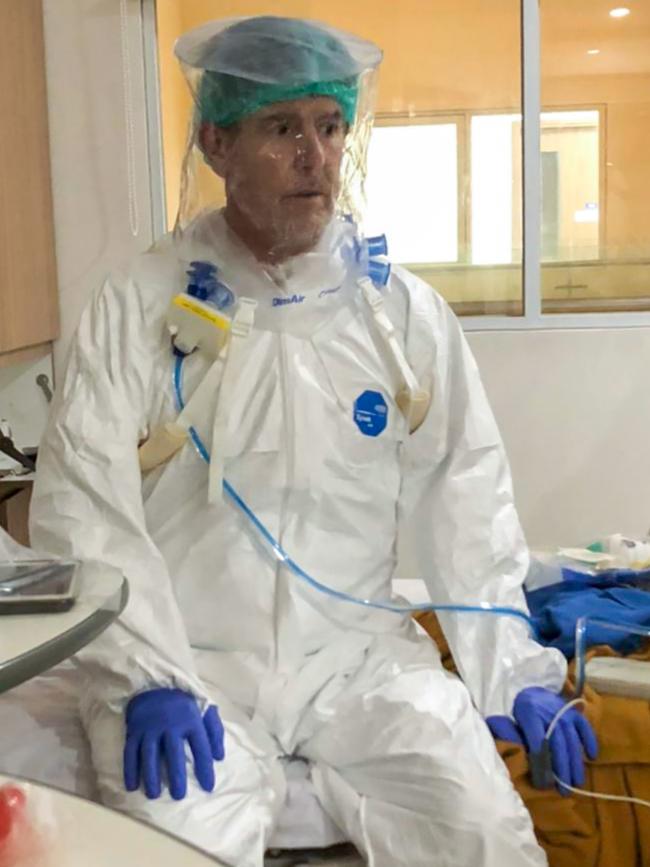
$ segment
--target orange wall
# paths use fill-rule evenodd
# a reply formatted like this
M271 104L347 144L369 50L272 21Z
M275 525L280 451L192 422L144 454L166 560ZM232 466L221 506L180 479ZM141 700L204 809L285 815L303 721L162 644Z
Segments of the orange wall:
M190 104L189 92L178 66L173 57L173 45L176 39L186 28L182 12L182 3L177 0L157 0L157 22L162 125L164 148L164 166L167 197L168 225L172 223L178 207L179 179L185 144L185 138Z
M490 96L498 92L502 104L510 106L519 104L519 0L490 0L488 17L485 0L462 0L462 16L457 0L360 0L311 0L283 0L279 2L260 2L256 0L219 0L219 17L273 14L316 18L371 39L381 46L385 52L378 109L384 111L426 110L469 107L495 108ZM190 28L215 17L215 3L211 0L177 0L182 6L183 26ZM489 40L484 37L488 23L494 36Z
M605 196L606 206L605 241L609 255L624 257L650 253L650 162L648 147L650 139L650 74L618 76L613 75L562 77L549 75L543 78L542 100L548 106L577 105L603 105L606 110L604 144L605 150Z
M461 16L457 0L340 0L284 0L275 3L256 0L219 0L218 17L264 14L295 15L319 19L375 40L384 50L377 111L385 112L520 109L519 1L511 0L463 0ZM548 107L606 105L605 143L607 166L606 172L605 237L611 252L623 256L649 248L650 160L647 156L650 137L650 75L557 77L554 69L543 69L543 103ZM189 102L175 61L169 62L175 36L216 16L214 0L158 0L159 36L163 98L163 128L169 213L175 213L181 157L185 142Z

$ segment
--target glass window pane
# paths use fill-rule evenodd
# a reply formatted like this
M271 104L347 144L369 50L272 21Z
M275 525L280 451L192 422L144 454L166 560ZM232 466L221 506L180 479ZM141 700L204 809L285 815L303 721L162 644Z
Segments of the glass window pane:
M367 198L366 230L369 236L385 233L390 241L390 255L394 261L406 264L456 262L458 258L458 180L456 124L432 124L375 126L370 142L366 188Z
M599 223L599 193L600 173L599 156L600 116L598 111L570 111L545 112L541 115L542 187L542 261L554 261L597 260L600 255Z
M519 115L498 115L488 114L473 117L471 128L471 208L472 222L471 245L471 262L477 265L489 265L510 264L521 259L521 232L513 233L514 206L513 197L515 164L521 172L521 119ZM519 190L518 203L520 212L521 195Z
M647 156L650 133L650 3L631 0L627 17L615 18L608 13L618 4L595 3L591 0L542 0L542 103L545 107L541 118L542 176L542 278L543 310L548 313L637 309L650 309L650 161Z

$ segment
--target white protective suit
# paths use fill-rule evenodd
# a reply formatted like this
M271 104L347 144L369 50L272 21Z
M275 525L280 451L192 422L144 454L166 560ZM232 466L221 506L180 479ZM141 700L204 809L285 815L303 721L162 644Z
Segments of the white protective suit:
M208 470L191 443L141 480L137 446L162 423L177 418L172 385L173 358L164 318L172 295L185 290L190 260L210 260L235 294L257 300L257 314L228 397L222 439L224 475L300 566L325 584L371 600L390 598L398 535L404 532L435 602L488 602L525 608L521 587L529 558L513 502L509 471L498 431L461 329L445 303L425 283L396 267L384 292L388 312L415 374L434 395L426 420L411 436L394 398L400 381L344 257L351 226L333 220L316 250L274 268L260 265L229 230L219 212L198 221L180 243L167 238L137 260L129 274L108 279L83 316L41 450L32 510L32 538L37 548L119 566L131 584L131 600L120 621L84 653L89 679L81 708L105 802L165 827L238 867L259 867L286 789L280 756L302 756L311 763L314 786L325 808L374 867L481 867L545 865L526 810L511 785L481 715L510 713L517 691L532 684L560 690L566 670L562 656L531 641L524 623L511 618L468 614L446 615L443 624L465 684L443 670L436 647L401 616L336 601L305 586L268 554L243 515L224 499L208 505ZM226 728L226 752L213 795L200 790L190 769L188 796L180 802L123 791L124 707L135 691L175 685L218 705ZM365 435L354 420L353 404L367 390L381 393L388 408L386 428L376 436ZM198 386L210 363L197 351L184 364L185 398ZM199 430L209 445L211 417Z

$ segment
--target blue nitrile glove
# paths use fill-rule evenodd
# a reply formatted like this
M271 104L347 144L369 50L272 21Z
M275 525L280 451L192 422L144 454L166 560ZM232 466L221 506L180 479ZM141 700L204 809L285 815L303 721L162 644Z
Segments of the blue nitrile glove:
M187 790L185 744L187 740L193 755L196 779L205 791L212 791L215 783L213 762L224 759L224 729L215 706L210 706L202 718L195 697L178 689L159 688L136 695L129 702L126 709L126 738L124 752L124 783L127 791L137 791L142 780L147 798L156 799L161 795L161 766L165 768L171 797L177 800L184 798Z
M517 744L524 745L523 738L519 729L512 719L507 716L496 715L486 718L486 721L491 733L496 740L500 740Z
M507 716L490 716L486 721L495 738L523 744L531 755L541 754L547 730L558 711L567 704L562 697L543 687L529 687L521 691L515 699L513 710L514 722ZM595 759L598 751L597 737L587 719L573 707L561 716L550 737L550 750L553 774L561 781L577 788L585 784L583 750L589 759Z

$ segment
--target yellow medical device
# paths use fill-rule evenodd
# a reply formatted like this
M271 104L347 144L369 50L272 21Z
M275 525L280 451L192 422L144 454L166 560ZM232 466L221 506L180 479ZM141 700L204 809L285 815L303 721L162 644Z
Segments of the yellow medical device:
M181 292L172 299L167 315L167 325L172 336L175 348L184 354L188 354L199 348L212 358L216 359L228 340L231 328L231 319L211 305Z

